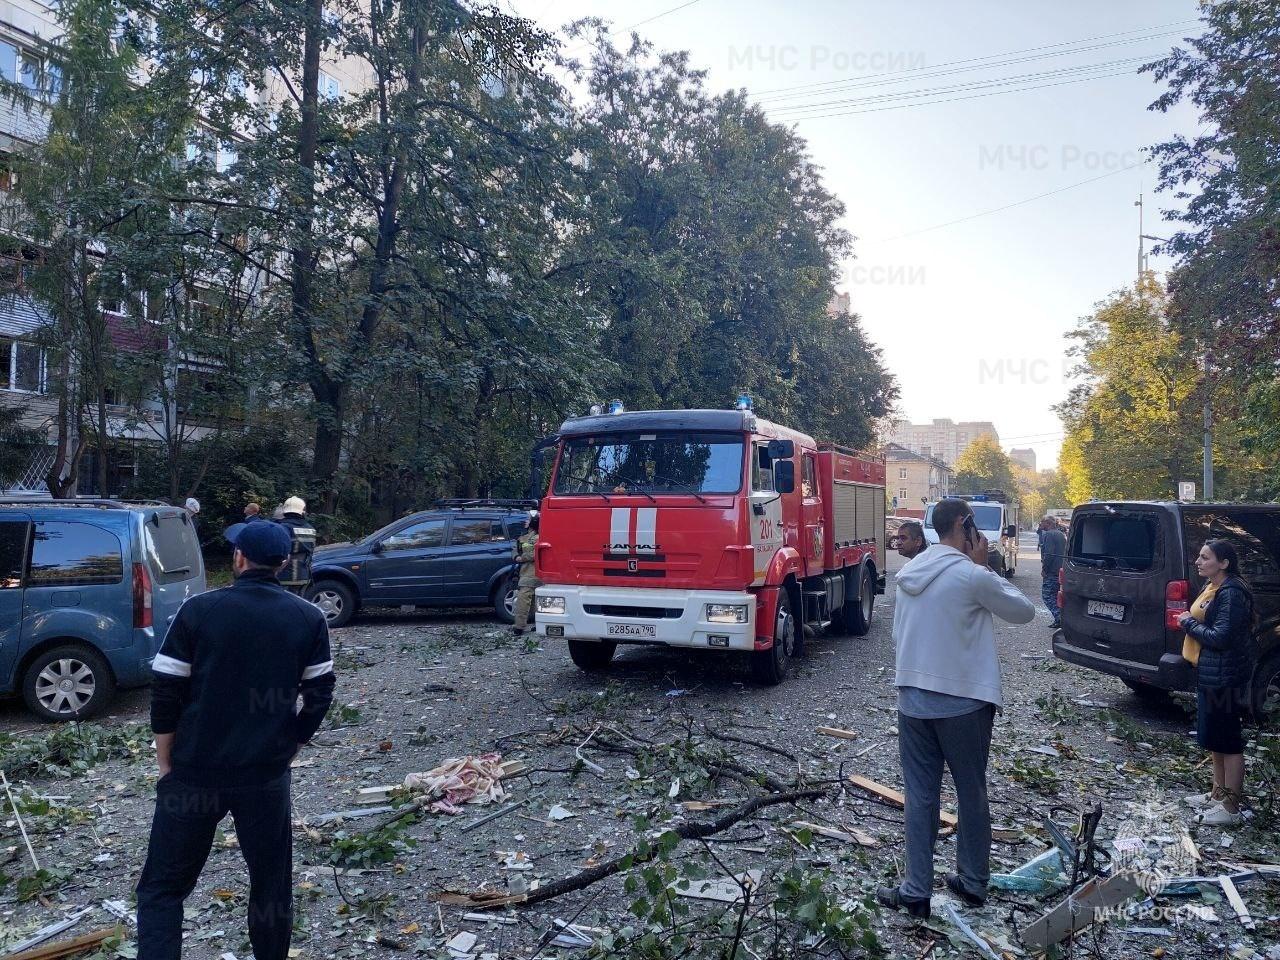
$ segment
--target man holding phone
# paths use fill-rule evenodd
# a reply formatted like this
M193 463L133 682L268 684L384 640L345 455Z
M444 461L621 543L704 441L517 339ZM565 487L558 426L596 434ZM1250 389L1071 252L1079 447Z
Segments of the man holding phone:
M877 899L886 906L905 909L917 918L929 918L933 878L933 854L939 827L940 795L944 766L951 771L958 799L957 873L946 877L946 886L966 903L977 906L984 902L988 880L991 833L986 777L994 715L1002 707L1000 666L993 616L1022 625L1035 617L1035 606L1014 586L987 567L988 541L977 528L969 503L949 498L935 505L931 520L940 542L912 559L898 572L893 634L895 642L899 716L899 743L906 799L906 873L900 886L879 889Z

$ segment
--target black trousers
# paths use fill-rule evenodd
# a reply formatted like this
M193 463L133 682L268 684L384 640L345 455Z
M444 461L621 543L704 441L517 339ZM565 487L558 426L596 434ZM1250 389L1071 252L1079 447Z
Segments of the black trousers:
M147 858L137 889L138 960L179 960L184 902L194 888L210 852L217 824L229 812L233 818L238 842L249 872L248 932L256 960L287 960L292 924L292 849L290 777L288 773L263 785L212 789L185 783L172 772L160 780Z

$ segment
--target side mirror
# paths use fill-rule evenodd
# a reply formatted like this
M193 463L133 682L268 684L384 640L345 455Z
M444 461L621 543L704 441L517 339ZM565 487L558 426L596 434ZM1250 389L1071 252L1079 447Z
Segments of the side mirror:
M774 468L774 484L776 492L786 494L793 493L795 489L795 466L793 461L784 459L775 461ZM792 441L781 441L788 444Z
M376 554L382 553L385 549L383 541L379 541L370 547L370 552Z
M787 439L774 439L769 441L767 448L770 459L774 461L789 459L794 456L794 441Z
M1009 537L1016 537L1018 532L1016 525L1010 525L1005 528L1004 536Z

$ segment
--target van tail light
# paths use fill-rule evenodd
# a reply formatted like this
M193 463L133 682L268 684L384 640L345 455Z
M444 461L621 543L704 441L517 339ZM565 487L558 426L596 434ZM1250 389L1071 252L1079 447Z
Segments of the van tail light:
M1064 568L1059 568L1058 577L1059 588L1057 594L1057 605L1060 611L1062 610L1065 605Z
M134 563L133 568L133 628L148 628L153 626L153 594L151 577L145 565L141 563Z
M1190 586L1188 580L1177 580L1167 582L1165 597L1165 625L1168 630L1179 630L1178 619L1189 610L1189 596Z

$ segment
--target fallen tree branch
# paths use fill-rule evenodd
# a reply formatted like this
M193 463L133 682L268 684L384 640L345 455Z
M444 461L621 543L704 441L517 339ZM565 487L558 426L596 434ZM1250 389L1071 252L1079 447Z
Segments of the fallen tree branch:
M478 910L496 909L508 906L527 906L555 898L591 885L625 870L654 859L658 854L658 846L652 842L603 863L519 895L497 895L490 893L464 894L437 894L436 899L468 906ZM687 823L676 826L671 831L681 840L701 839L722 832L760 810L773 805L817 798L826 792L820 789L806 789L787 792L766 794L751 799L712 821Z
M741 737L720 731L704 723L703 728L708 735L717 739L754 747L758 749L776 754L795 762L799 759L796 755L782 748L760 741Z

